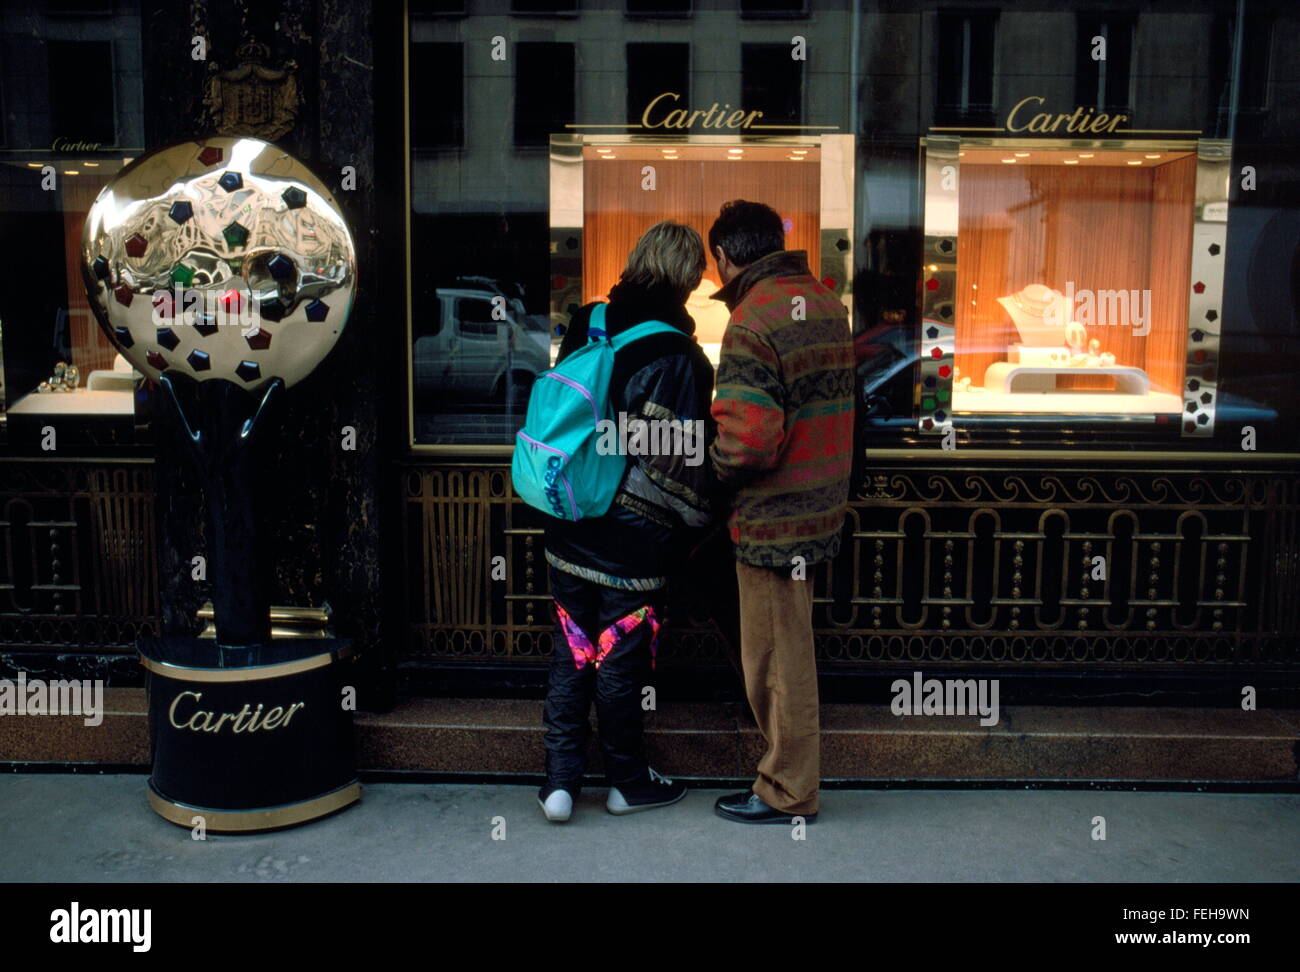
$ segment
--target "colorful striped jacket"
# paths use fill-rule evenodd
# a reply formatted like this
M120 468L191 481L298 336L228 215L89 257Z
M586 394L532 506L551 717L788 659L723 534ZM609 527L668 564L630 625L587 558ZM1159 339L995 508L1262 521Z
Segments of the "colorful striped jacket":
M724 300L732 314L723 338L712 413L718 424L717 437L709 453L720 482L734 491L728 522L738 561L755 566L793 567L797 556L810 566L837 554L848 498L853 446L854 366L851 336L845 308L835 294L811 275L805 251L777 251L752 262L713 297Z

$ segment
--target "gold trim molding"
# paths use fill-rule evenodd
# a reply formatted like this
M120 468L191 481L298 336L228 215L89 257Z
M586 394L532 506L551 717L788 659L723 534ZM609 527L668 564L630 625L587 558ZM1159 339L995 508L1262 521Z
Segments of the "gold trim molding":
M167 799L157 792L150 783L148 791L149 804L156 813L170 822L188 828L194 827L194 817L202 817L207 830L221 832L252 832L288 827L315 819L337 811L360 799L362 792L361 782L354 781L324 795L297 803L282 806L239 811L224 811L192 806Z
M306 658L278 664L227 669L193 668L158 662L141 655L140 659L143 666L152 673L176 680L190 682L225 683L263 680L294 675L320 668L352 656L353 650L349 645L337 650L326 652Z

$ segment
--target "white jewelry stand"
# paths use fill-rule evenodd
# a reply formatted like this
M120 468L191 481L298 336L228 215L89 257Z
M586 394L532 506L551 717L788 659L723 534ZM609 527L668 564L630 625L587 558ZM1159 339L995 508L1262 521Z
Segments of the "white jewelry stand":
M1033 392L1056 392L1056 378L1060 376L1097 375L1115 375L1116 393L1145 396L1150 390L1149 378L1141 368L1123 366L1067 366L1033 365L1010 362L996 362L987 368L984 379L984 387L987 391L1007 394Z

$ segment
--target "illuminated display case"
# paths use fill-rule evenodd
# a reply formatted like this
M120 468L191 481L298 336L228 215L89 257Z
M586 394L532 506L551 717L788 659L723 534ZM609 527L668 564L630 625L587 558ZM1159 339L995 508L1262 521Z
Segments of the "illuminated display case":
M1171 141L1098 141L929 136L923 140L925 216L918 374L915 393L917 431L937 435L970 420L1089 422L1177 428L1181 437L1212 437L1219 403L1219 343L1228 219L1229 142L1223 140Z
M0 413L10 446L32 445L52 422L61 436L88 445L119 445L143 442L144 412L137 416L137 393L143 378L112 347L93 316L87 300L79 263L79 247L84 217L101 189L131 158L92 150L78 159L55 153L14 153L0 165L0 225L7 240L20 241L24 250L43 255L24 264L21 282L0 292Z

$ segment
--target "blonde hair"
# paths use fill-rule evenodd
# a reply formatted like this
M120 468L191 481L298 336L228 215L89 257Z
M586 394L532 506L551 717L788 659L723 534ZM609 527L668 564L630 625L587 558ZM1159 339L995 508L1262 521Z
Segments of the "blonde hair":
M707 266L704 247L700 235L690 226L670 221L661 221L648 229L640 238L629 255L626 267L621 276L621 281L641 286L662 285L669 287L684 300L698 285Z

